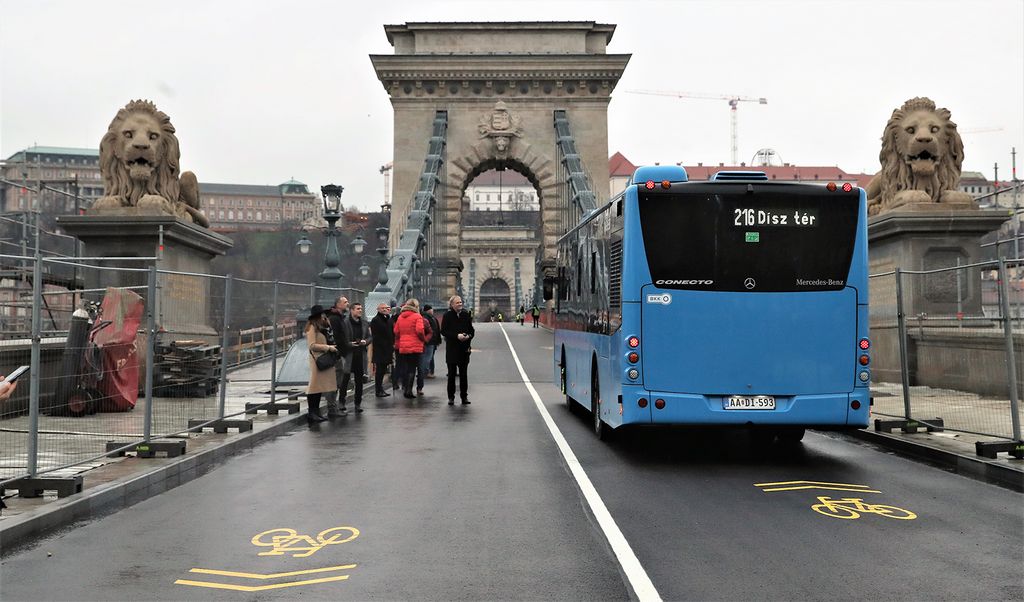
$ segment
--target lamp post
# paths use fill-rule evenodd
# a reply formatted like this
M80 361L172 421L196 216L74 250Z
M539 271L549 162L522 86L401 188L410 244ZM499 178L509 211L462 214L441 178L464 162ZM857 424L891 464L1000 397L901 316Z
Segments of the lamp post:
M321 187L324 212L323 216L328 225L325 234L327 241L324 263L325 267L319 274L325 288L340 288L341 281L344 275L339 268L340 262L340 255L337 240L339 233L336 227L336 223L341 217L341 195L344 187L333 184L329 184ZM334 305L329 293L325 297L324 306Z
M378 285L374 288L375 292L383 292L387 291L386 286L388 282L387 268L388 262L388 248L389 228L381 227L376 229L379 246L376 250L380 255L380 261L378 273Z

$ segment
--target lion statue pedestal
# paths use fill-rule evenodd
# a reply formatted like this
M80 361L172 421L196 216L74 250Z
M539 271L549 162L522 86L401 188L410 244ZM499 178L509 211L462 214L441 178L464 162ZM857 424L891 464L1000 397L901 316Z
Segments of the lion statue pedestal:
M229 238L176 217L155 212L145 208L129 208L115 215L60 216L57 221L63 229L84 243L84 256L105 258L83 264L111 268L146 268L150 263L116 258L158 256L157 270L209 275L211 262L217 256L225 254L234 244ZM178 339L196 338L218 343L217 330L221 325L211 323L210 298L211 278L159 272L158 277L158 325ZM86 288L146 286L147 274L142 272L83 268L81 272Z
M129 103L116 114L100 144L100 164L105 187L104 195L83 216L60 216L57 221L63 229L83 242L86 256L104 258L84 265L112 268L146 268L147 263L116 258L159 256L157 267L161 270L209 275L211 259L228 251L233 245L232 240L208 229L208 221L200 211L197 180L191 172L179 173L180 155L175 130L168 117L148 101L137 100ZM159 273L157 303L160 328L174 333L175 338L202 338L217 342L216 327L210 321L209 295L211 278ZM82 268L86 288L146 286L146 272Z

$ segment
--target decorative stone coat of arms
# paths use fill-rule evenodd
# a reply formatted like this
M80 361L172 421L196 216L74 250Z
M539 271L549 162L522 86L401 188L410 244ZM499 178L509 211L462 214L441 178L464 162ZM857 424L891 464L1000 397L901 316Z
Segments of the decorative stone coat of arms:
M482 138L490 138L496 153L499 157L504 157L508 154L513 138L520 137L522 132L521 117L509 111L506 104L502 101L497 101L493 110L482 115L478 130Z

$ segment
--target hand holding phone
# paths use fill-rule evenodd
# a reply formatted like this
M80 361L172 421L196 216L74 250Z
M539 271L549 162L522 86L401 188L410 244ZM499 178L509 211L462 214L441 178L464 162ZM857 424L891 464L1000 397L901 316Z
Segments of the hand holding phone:
M6 376L2 382L6 382L12 384L17 381L17 379L30 369L30 365L23 365L13 370L10 374Z
M0 382L0 401L3 401L9 398L13 393L15 389L17 379L23 374L29 370L30 366L26 365L19 367L1 381Z

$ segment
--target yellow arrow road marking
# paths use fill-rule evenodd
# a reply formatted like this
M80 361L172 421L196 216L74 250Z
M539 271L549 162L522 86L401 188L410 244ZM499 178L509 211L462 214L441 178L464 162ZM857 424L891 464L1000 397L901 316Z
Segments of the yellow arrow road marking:
M322 568L270 574L262 574L217 570L213 569L193 568L189 572L254 579L272 579L299 575L341 570L355 568L357 564L350 564Z
M235 585L220 583L185 580L181 579L175 581L175 584L187 585L201 587L239 591L251 592L314 584L345 580L349 579L349 575L336 576L302 581L255 586Z
M810 489L819 489L862 492L873 493L881 493L881 491L871 489L866 485L809 481L792 481L754 484L757 487L761 487L764 492L786 491Z

